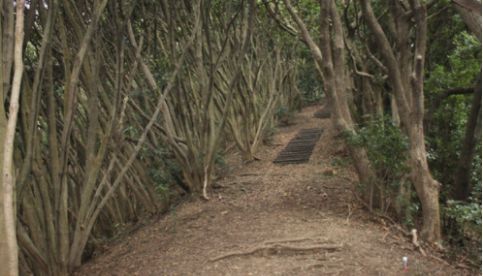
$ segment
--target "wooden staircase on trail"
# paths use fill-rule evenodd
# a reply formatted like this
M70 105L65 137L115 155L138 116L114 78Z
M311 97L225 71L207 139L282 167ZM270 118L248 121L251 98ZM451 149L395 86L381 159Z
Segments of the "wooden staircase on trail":
M308 162L312 153L316 143L319 139L324 129L318 128L311 128L309 129L304 129L300 130L297 134L277 156L273 163L280 164L299 164Z

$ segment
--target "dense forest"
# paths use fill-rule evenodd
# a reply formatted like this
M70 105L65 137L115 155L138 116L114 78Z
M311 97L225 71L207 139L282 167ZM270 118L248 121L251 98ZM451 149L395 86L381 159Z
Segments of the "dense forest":
M211 187L224 172L226 154L237 151L243 163L258 162L257 150L285 123L304 106L323 103L329 108L332 123L345 143L352 164L359 180L354 189L362 204L372 214L391 218L405 231L417 229L421 240L437 250L449 247L480 263L481 252L481 2L476 0L394 0L384 1L354 0L228 0L102 0L98 1L20 0L1 0L0 77L0 133L2 180L0 188L0 275L68 275L91 257L96 247L123 231L123 226L169 210L177 199L188 196L211 200Z

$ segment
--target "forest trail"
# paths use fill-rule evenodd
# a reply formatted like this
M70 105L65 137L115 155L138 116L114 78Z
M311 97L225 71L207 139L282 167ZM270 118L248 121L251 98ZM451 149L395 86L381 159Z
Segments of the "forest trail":
M467 273L416 252L410 242L382 223L375 223L373 216L366 213L352 197L351 186L357 177L339 140L334 135L330 120L314 118L313 114L320 107L315 106L306 108L294 118L295 124L279 129L270 146L261 146L257 156L262 160L243 165L239 164L239 156L229 157L230 171L226 177L217 181L208 202L196 199L185 201L160 219L153 222L107 248L105 252L83 266L75 275L463 275ZM271 162L298 131L305 128L324 128L323 132L308 163L291 165L276 165ZM409 256L409 270L404 272L402 268L402 256Z

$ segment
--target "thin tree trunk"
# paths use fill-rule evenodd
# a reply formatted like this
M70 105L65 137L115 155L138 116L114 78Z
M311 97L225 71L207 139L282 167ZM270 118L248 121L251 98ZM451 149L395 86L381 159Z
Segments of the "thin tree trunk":
M5 136L7 121L4 106L4 102L5 94L8 90L4 88L9 87L5 84L4 77L5 79L4 71L6 70L5 57L6 55L4 51L5 48L4 43L11 43L13 44L12 40L9 40L5 33L4 29L3 20L0 20L0 52L2 55L0 66L0 98L1 102L0 107L0 156L2 156L0 159L0 167L3 168L3 155L4 157L3 148L4 140ZM6 265L8 262L8 245L6 237L6 228L4 216L4 210L3 205L0 201L0 275L7 275L8 271L8 266ZM6 12L3 1L0 7L5 15ZM0 195L3 196L3 185L0 185Z
M15 188L15 181L13 163L14 144L15 134L19 104L20 89L23 72L23 60L22 55L24 32L24 0L17 0L16 5L15 45L14 56L14 74L12 84L12 90L10 99L9 116L6 129L3 148L3 161L2 174L3 192L2 196L3 202L5 229L5 237L0 237L6 239L7 245L8 262L0 265L7 267L7 275L12 276L18 275L18 248L16 234Z
M475 134L479 115L481 111L481 102L482 98L481 91L482 88L481 75L480 71L477 84L474 89L473 99L471 109L468 115L468 120L466 126L465 136L462 145L463 145L454 178L454 193L453 197L458 200L467 200L470 195L471 189L471 183L470 179L471 173L471 168L474 154L474 150L476 143Z

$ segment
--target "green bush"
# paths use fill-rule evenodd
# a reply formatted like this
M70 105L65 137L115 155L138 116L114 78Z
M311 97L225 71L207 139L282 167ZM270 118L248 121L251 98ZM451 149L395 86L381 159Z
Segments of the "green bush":
M181 170L179 166L169 152L164 146L159 149L154 149L144 146L138 158L149 160L150 165L150 169L148 171L148 175L150 179L155 185L156 189L161 196L165 196L169 191L169 186L173 184L180 183L182 182L182 174Z
M262 139L262 143L266 145L272 145L274 141L274 136L277 131L277 129L272 123L268 125L263 129Z
M462 253L478 263L481 263L481 248L482 222L481 203L478 203L481 199L472 198L470 202L465 202L448 200L446 205L443 209L443 216L444 230L449 242L452 247L451 251L455 257Z
M473 187L471 196L467 202L452 200L448 200L443 208L443 220L445 224L445 230L451 243L459 243L466 246L467 241L472 241L481 244L482 215L481 198L481 173L479 179ZM481 167L481 158L479 158L480 162L479 163Z
M378 200L378 207L384 212L388 210L395 210L404 224L411 227L414 223L413 218L420 208L412 185L406 180L406 176L409 171L406 161L407 161L408 139L392 121L387 117L376 119L368 122L355 133L346 136L347 142L352 145L365 148L371 165L375 172L377 178L372 184L375 188L374 200ZM361 185L361 192L366 192L369 187L366 183Z
M357 133L348 136L348 143L357 146L364 147L367 151L368 157L377 174L384 182L392 187L399 187L399 181L403 175L407 173L408 169L406 164L408 144L408 139L403 135L398 127L393 124L390 118L386 118L376 119L369 122L364 126L359 129Z
M477 231L477 229L481 230L481 221L482 223L481 215L482 217L481 209L481 205L475 202L463 202L451 200L447 200L447 205L445 209L445 213L448 217L453 219L460 225L463 230L467 229L468 230L472 229Z
M288 108L284 106L280 106L282 107L277 108L274 115L275 115L275 117L282 127L283 126L287 126L291 124L292 124L294 117L294 112L292 111Z

